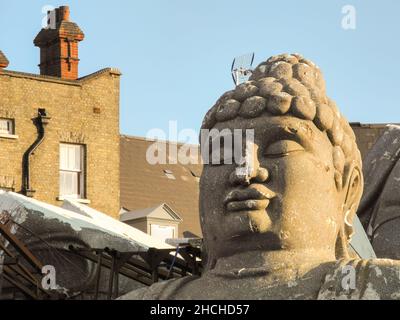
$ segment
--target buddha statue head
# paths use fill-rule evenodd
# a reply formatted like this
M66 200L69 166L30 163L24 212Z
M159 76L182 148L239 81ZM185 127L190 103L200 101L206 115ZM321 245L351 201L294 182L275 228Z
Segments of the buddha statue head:
M334 102L325 95L325 84L320 69L313 63L297 54L273 56L258 66L248 81L239 85L234 90L224 93L208 112L203 120L202 129L220 132L238 132L244 136L241 144L241 161L227 161L225 155L220 163L210 160L205 164L200 182L200 216L207 259L207 268L212 269L218 259L243 252L302 251L314 252L335 260L349 256L348 243L353 231L352 222L362 194L363 184L361 157L355 141L355 136L348 122L340 113ZM227 147L237 148L238 144L224 138L221 133L220 138L226 152ZM201 141L203 151L215 152L215 148L203 148L210 142L208 138ZM250 144L246 132L252 132ZM236 149L230 154L238 154Z

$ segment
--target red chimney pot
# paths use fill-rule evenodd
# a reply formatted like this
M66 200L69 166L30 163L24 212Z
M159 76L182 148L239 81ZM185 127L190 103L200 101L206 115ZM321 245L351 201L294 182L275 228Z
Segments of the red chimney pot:
M84 35L83 33L76 23L70 21L70 11L68 6L61 6L55 9L55 14L56 22L53 27L43 28L39 33L34 40L34 45L40 48L40 74L64 78L74 80L78 78L78 66L79 62L78 53L78 43L84 39Z
M69 21L70 17L70 11L69 6L61 6L58 8L59 16L59 21Z

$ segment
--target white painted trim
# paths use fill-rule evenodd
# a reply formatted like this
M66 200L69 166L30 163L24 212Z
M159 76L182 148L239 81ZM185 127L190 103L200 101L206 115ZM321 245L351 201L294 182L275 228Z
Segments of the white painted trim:
M70 198L66 196L59 196L56 198L59 202L60 201L68 200L73 201L84 204L89 204L92 202L88 199L74 198Z
M17 136L19 135L9 134L0 133L0 138L11 139L16 139L20 138Z

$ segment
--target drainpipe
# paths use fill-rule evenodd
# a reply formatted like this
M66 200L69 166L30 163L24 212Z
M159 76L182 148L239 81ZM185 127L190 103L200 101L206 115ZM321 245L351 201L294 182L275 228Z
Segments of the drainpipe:
M32 119L33 123L37 128L38 135L35 141L26 151L23 156L22 179L22 189L21 191L25 196L32 197L36 191L31 188L30 179L30 157L43 141L45 136L45 132L44 128L51 118L46 115L46 110L39 108L37 117Z

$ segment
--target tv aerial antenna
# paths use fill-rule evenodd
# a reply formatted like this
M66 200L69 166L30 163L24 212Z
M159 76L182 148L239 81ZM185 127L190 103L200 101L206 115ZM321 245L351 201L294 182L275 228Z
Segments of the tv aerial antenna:
M250 53L239 56L235 58L234 59L232 63L231 70L231 74L234 82L236 86L248 80L252 73L252 66L254 59L254 52Z

